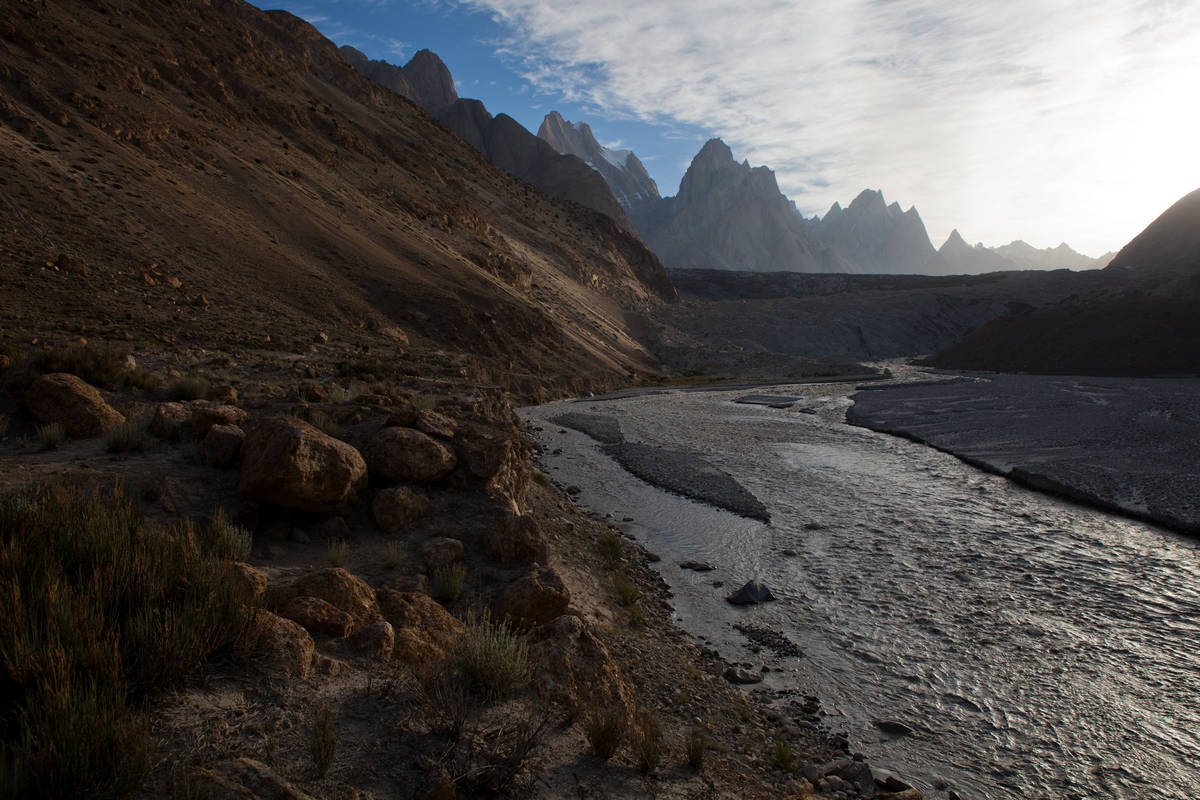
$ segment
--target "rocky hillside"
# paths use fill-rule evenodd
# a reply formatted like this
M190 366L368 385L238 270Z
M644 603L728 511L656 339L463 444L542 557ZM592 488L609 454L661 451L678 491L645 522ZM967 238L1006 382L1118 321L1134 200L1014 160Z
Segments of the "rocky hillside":
M479 100L459 98L449 70L437 55L428 50L418 51L406 66L399 67L380 60L370 60L359 51L347 46L342 48L342 55L362 73L378 83L416 102L441 123L475 147L497 166L552 196L578 203L607 215L628 232L635 230L620 202L615 198L604 178L576 155L563 155L551 145L531 133L505 113L493 117Z
M60 3L22 6L0 22L0 177L4 201L1 322L5 339L26 344L79 335L97 341L159 341L182 347L265 347L305 354L318 335L380 353L406 352L414 372L435 371L532 389L611 381L653 366L646 352L622 331L622 315L674 295L660 264L637 238L592 209L552 199L505 173L414 105L360 75L310 25L285 13L263 13L242 2L220 0L209 5Z
M660 198L657 186L635 154L628 150L611 150L598 142L588 124L567 122L557 111L552 111L544 119L537 133L538 137L551 145L559 153L578 156L603 176L620 204L632 214L634 209L643 205L656 203Z
M1196 375L1200 369L1200 319L1194 311L1200 296L1200 190L1183 197L1120 251L1109 267L1096 273L1098 283L1093 289L1021 315L995 320L929 360L931 364L944 367L1053 374L1074 374L1124 376Z

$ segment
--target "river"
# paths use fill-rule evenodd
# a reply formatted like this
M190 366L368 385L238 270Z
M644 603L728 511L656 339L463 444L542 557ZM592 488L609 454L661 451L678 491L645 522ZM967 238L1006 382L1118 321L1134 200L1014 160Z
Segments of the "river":
M662 561L657 565L672 588L678 623L735 662L771 666L766 685L819 695L828 729L842 733L876 765L896 771L935 799L954 791L964 798L1164 798L1193 800L1200 795L1200 541L1034 493L925 446L844 424L851 385L775 387L769 391L803 398L791 409L733 403L743 392L680 392L602 401L562 402L522 410L545 446L541 466L557 484L579 486L578 502L618 524ZM727 472L766 505L772 519L765 524L655 489L621 469L587 436L549 421L565 411L615 417L627 440L693 451ZM754 651L734 623L772 628L800 647L803 657L778 657ZM755 576L770 586L780 601L742 610L724 603L724 595ZM711 562L716 570L702 574L677 567L685 559Z

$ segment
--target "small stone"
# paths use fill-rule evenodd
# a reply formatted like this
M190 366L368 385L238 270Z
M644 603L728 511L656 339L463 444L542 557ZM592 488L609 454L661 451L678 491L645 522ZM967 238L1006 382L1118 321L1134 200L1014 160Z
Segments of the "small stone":
M708 572L714 569L713 565L703 562L691 560L680 562L679 566L681 569L699 572Z
M768 588L756 580L750 580L738 590L725 599L730 603L736 605L753 605L772 601L776 599Z
M737 667L729 667L724 672L725 679L731 683L742 685L750 685L762 682L763 678L762 673L753 672Z

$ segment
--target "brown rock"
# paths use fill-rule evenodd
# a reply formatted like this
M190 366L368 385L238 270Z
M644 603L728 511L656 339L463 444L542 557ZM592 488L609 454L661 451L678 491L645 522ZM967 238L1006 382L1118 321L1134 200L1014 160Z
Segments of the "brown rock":
M429 435L449 439L453 438L457 425L455 421L445 415L429 409L420 409L416 414L415 428Z
M455 641L464 631L463 625L439 604L426 594L381 589L375 592L383 615L394 628L394 640L393 657L408 664L430 664L444 659Z
M480 425L471 425L460 430L455 442L455 448L458 458L475 478L485 481L485 488L492 496L506 501L516 511L523 507L532 473L529 456L532 450L531 444L523 437Z
M409 398L391 398L390 403L390 414L386 422L386 426L413 427L417 421L417 410Z
M0 374L7 370L11 362L9 356L5 354L0 354Z
M365 455L372 475L395 481L431 482L445 476L455 467L456 459L452 452L425 434L409 428L392 427L381 430L366 448Z
M158 437L176 440L191 432L191 410L188 405L176 402L164 402L158 404L149 426L149 432Z
M532 668L532 684L543 697L572 709L607 708L623 708L629 715L634 711L633 692L628 681L602 641L594 635L583 620L573 615L566 615L551 624L535 628L526 637Z
M322 402L328 399L329 395L327 390L323 387L317 384L306 383L301 386L299 390L302 398L310 402Z
M218 424L210 427L202 442L201 448L204 461L211 466L224 467L233 465L237 461L245 435L241 428L231 425Z
M198 795L213 800L313 800L312 796L288 782L264 764L249 758L241 757L196 770L193 774L193 787Z
M344 517L338 516L332 516L321 525L320 532L321 537L328 539L346 539L350 537L351 533L349 526Z
M250 498L301 510L322 513L338 513L348 510L366 482L366 465L356 448L323 433L310 425L295 418L274 418L260 423L250 430L243 442L239 491Z
M460 540L448 537L436 537L426 542L422 549L422 555L427 571L431 574L437 570L451 566L462 561L465 551L464 545Z
M25 393L25 403L30 413L38 420L45 423L57 422L62 424L69 435L81 437L98 435L124 422L124 416L109 406L96 389L76 376L64 373L51 373L37 378Z
M231 578L245 602L252 603L265 593L268 582L266 577L259 571L244 562L233 562L231 572Z
M205 436L210 428L215 425L243 426L247 416L245 411L235 406L203 403L195 403L190 406L193 427L197 435L201 437Z
M300 625L264 609L254 608L251 613L250 633L244 646L243 655L253 664L269 671L280 671L300 677L307 676L312 662L315 645L309 633Z
M424 494L404 486L397 486L377 491L372 505L372 514L379 527L389 533L395 533L407 527L422 517L428 511L429 503Z
M83 277L90 276L90 269L87 264L81 260L64 253L59 255L55 262L55 266L61 271Z
M354 635L352 643L359 652L369 656L385 659L390 657L393 651L395 643L395 634L393 626L384 619L368 626Z
M547 548L539 525L532 515L517 515L507 510L502 521L487 528L484 533L483 544L488 557L497 562L506 564L526 562L539 562L544 563L547 559Z
M533 570L511 584L502 595L496 609L496 618L509 620L517 629L527 629L553 621L565 613L570 601L570 594L555 570L549 567L536 566Z
M280 611L280 615L299 624L309 631L336 637L348 636L354 629L354 621L349 614L320 598L304 595L300 595L289 600Z
M381 619L380 611L374 592L366 582L341 568L331 568L299 578L294 584L296 594L319 598L349 614L353 621L355 630L361 629Z

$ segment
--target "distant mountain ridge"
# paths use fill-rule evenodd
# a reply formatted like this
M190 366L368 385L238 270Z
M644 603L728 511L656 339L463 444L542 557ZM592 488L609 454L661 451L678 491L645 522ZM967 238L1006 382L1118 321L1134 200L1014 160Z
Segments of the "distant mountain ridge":
M882 191L866 189L845 208L835 202L824 217L804 218L780 190L770 168L738 165L727 145L719 139L709 140L693 160L676 196L662 198L638 157L630 151L613 151L599 144L587 123L571 123L554 110L544 119L537 135L561 153L579 156L603 176L641 234L668 268L896 274L971 274L1002 270L1071 268L1084 269L1105 266L1112 254L1093 260L1064 244L1041 251L1019 240L997 248L968 245L956 229L939 250L934 248L917 208L885 203Z
M480 100L459 98L450 71L437 55L428 50L419 50L403 68L380 60L371 60L354 48L344 45L339 51L360 73L416 103L437 120L487 156L494 164L552 196L573 201L609 216L626 231L635 232L634 225L604 178L577 156L560 154L554 147L535 136L506 114L492 116Z
M538 137L552 146L560 153L574 155L582 159L605 178L619 203L630 213L641 204L657 202L660 198L658 187L636 155L628 150L612 150L601 145L595 138L589 125L585 123L574 124L566 120L556 111L552 111L543 121L537 133Z

